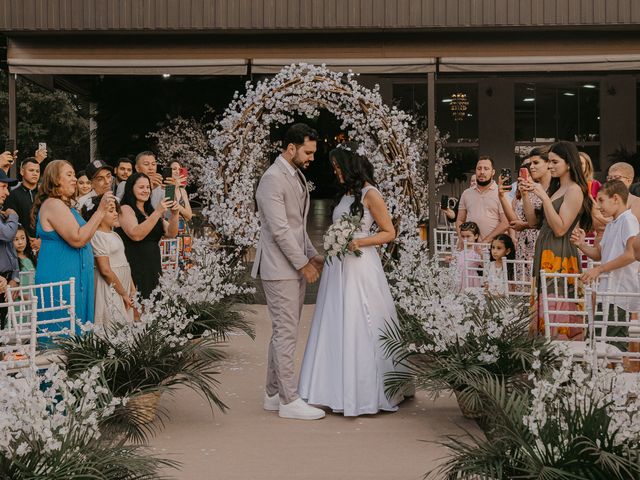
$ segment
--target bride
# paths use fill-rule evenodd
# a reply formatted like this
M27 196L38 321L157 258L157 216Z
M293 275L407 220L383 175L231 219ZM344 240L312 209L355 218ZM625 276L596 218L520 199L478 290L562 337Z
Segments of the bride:
M302 364L299 386L300 396L311 404L326 406L348 417L376 413L380 410L395 411L403 397L389 399L385 394L384 383L386 373L394 370L393 360L384 355L379 337L387 322L397 322L396 312L376 246L392 242L396 235L389 212L373 178L373 167L369 161L356 153L357 145L349 144L330 151L330 158L334 171L345 193L333 213L333 221L337 222L344 213L360 216L362 220L361 228L349 246L350 251L361 250L362 256L349 255L341 260L335 258L325 267L321 278L313 320ZM370 233L374 222L378 226L377 233Z

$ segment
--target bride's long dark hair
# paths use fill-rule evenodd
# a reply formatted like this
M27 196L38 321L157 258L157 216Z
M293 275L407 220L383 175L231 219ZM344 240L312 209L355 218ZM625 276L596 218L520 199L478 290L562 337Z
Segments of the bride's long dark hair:
M350 207L350 214L361 217L364 213L364 207L361 200L362 190L366 183L377 186L374 176L374 167L368 159L357 153L358 144L354 142L347 142L330 151L329 158L333 165L338 167L343 177L344 183L341 184L341 190L340 195L349 194L353 196L354 200Z

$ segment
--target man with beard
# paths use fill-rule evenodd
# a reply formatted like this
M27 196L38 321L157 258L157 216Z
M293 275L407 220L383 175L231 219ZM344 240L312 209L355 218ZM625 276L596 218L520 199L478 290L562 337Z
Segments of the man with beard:
M459 235L461 224L468 222L473 222L477 224L480 230L480 243L490 243L497 235L507 232L509 224L501 205L498 195L498 186L493 179L495 172L492 159L486 156L480 156L475 169L476 181L476 187L471 187L464 191L460 199L456 227Z

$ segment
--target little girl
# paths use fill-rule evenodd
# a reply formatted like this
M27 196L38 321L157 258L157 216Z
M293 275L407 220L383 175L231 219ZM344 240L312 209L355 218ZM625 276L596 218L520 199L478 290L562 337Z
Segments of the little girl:
M96 265L95 278L95 298L94 321L96 325L106 326L113 321L134 321L134 311L132 297L135 293L135 288L132 280L130 267L125 256L124 245L119 235L113 231L113 226L117 222L119 213L119 204L112 205L99 226L91 241ZM97 196L83 211L83 216L89 219L100 202L102 196Z
M476 288L480 286L480 278L479 273L482 266L482 257L473 244L477 243L480 236L480 231L478 225L474 222L463 222L460 227L459 243L463 246L460 250L456 251L450 259L453 265L457 269L459 281L459 292L469 288Z
M35 267L36 261L30 244L30 240L24 227L20 225L14 238L14 246L16 250L19 261L21 285L23 286L32 284L35 273Z
M495 296L506 296L508 292L508 280L513 280L513 264L507 265L504 260L515 260L515 247L513 241L509 235L504 234L500 234L491 242L490 257L490 262L486 272L486 281L484 285L488 292Z

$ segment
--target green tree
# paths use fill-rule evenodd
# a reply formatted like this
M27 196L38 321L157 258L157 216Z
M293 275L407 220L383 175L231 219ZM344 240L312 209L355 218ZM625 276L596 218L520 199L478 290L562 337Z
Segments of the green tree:
M16 84L17 94L17 147L19 151L19 159L23 159L34 154L40 142L47 142L49 158L70 160L76 169L83 169L89 160L90 140L88 102L77 95L57 90L52 92L37 85L19 76ZM3 140L0 148L4 147L4 139L8 138L9 126L8 89L8 73L0 70L0 136Z

